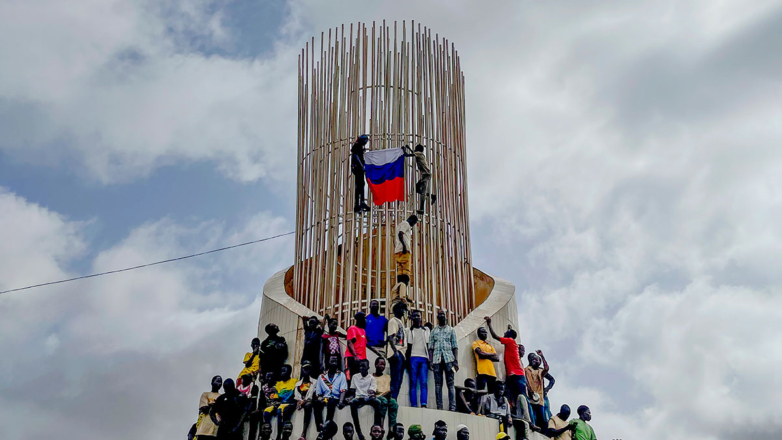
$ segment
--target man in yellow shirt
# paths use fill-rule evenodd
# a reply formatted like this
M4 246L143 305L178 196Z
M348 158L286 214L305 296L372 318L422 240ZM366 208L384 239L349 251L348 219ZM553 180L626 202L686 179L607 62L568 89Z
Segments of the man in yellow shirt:
M254 380L256 378L260 369L260 342L259 338L254 338L251 343L252 352L247 352L243 360L244 368L237 377L239 379L237 385L241 385L241 377L248 373Z
M485 327L480 327L477 331L477 335L479 339L472 343L472 349L475 355L477 372L476 381L476 387L479 391L484 389L488 384L488 390L492 390L497 377L493 362L499 362L500 358L495 349L491 344L487 342L488 332Z

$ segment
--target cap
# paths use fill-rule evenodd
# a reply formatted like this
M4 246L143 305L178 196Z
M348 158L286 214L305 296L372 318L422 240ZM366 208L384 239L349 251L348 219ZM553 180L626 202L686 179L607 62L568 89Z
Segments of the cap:
M411 436L423 433L422 429L420 425L411 425L408 430L408 435Z
M468 429L468 427L464 424L460 424L456 426L456 432L458 432L462 430L463 429Z
M308 366L312 366L312 363L308 360L306 360L301 363L301 367Z
M359 312L355 313L354 318L365 317L366 315L366 313L362 311L357 311Z

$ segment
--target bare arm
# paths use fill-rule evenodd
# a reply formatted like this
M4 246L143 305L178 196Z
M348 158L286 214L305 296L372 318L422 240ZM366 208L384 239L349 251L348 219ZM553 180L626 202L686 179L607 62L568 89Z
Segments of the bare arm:
M471 414L475 414L475 411L472 407L472 403L468 402L464 395L464 391L459 391L459 397L465 407L469 410Z
M485 352L478 347L476 347L474 351L478 356L481 359L488 359L497 362L499 361L498 357L496 353L491 353Z
M489 331L491 335L494 339L498 341L500 340L500 336L496 334L491 325L491 318L489 317L485 317L486 324Z
M549 383L544 389L545 392L548 393L555 383L555 380L553 376L548 373L545 373L544 377L547 379L548 379Z
M543 365L543 371L544 375L548 373L549 369L549 366L546 359L541 350L537 350L536 352L541 358Z

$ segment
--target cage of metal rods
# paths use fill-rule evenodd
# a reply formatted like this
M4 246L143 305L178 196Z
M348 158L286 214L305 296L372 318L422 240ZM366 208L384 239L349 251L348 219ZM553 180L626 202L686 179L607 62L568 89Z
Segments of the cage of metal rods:
M431 187L437 203L429 205L413 229L412 270L409 293L415 307L423 312L425 320L435 322L437 310L445 309L456 323L475 307L473 274L471 257L465 157L465 113L464 80L457 51L447 40L414 22L389 25L379 24L352 24L321 33L318 52L314 36L303 48L299 57L298 97L299 101L297 197L295 260L290 294L298 301L321 314L335 316L342 325L348 325L353 314L359 310L367 310L370 299L378 299L385 309L387 295L396 282L393 253L395 226L417 210L419 200L414 188L418 175L414 161L407 160L405 166L405 201L374 206L367 190L371 213L354 213L354 186L350 168L350 147L359 134L368 134L371 140L367 149L374 150L421 144L425 146L432 173Z

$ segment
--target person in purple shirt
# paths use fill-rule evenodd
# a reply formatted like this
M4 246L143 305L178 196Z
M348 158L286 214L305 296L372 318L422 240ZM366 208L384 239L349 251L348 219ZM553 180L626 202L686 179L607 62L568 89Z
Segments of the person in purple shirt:
M388 320L384 315L379 315L379 302L376 300L370 300L370 312L366 318L366 327L367 345L370 347L384 347L386 343L385 340L385 336Z

